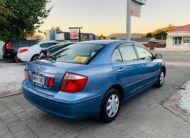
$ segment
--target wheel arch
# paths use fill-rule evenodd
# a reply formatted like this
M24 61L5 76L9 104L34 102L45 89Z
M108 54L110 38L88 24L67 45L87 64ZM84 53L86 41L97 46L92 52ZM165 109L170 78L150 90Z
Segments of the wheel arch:
M30 61L32 61L35 56L39 56L41 54L37 53L32 56Z
M161 69L163 71L165 76L166 76L166 67L164 66L162 66Z
M118 90L121 97L121 101L125 100L124 99L124 91L123 87L119 84L114 84L116 85L112 85L109 90L115 88L113 89L117 89Z

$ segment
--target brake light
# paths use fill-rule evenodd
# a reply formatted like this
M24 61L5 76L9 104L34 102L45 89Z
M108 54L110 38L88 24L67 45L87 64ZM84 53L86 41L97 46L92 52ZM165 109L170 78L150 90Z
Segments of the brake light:
M55 85L54 84L55 78L51 77L49 77L48 80L48 87L51 88Z
M60 91L68 92L75 93L73 92L78 92L82 91L85 87L88 80L88 77L81 75L72 73L66 72L64 77L63 77L60 89Z
M29 72L25 69L24 73L25 71L25 80L29 80Z
M6 45L6 49L10 49L11 47L11 42L8 42Z
M19 53L23 53L28 51L28 49L27 48L19 50Z

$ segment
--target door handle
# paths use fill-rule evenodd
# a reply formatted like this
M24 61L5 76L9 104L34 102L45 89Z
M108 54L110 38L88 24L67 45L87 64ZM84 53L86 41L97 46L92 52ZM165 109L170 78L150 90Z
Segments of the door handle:
M124 68L121 67L116 71L120 72L124 71Z

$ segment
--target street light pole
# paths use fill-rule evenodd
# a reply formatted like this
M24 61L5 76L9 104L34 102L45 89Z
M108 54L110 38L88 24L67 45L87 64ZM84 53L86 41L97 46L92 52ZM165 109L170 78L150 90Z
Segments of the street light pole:
M126 40L130 40L131 38L131 0L127 0L126 4L127 2L126 13L127 13L126 16Z

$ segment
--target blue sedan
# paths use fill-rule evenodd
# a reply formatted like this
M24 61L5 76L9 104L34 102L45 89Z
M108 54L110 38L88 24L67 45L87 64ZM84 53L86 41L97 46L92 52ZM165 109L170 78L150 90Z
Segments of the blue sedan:
M131 97L146 90L148 88L154 86L159 87L163 86L166 74L166 67L161 54L153 54L144 47L131 41L111 40L104 41L95 41L83 42L71 45L65 48L60 54L60 55L51 59L35 61L27 64L25 70L25 79L22 84L24 97L33 105L46 112L68 119L81 119L89 117L94 117L102 120L106 122L111 122L116 118L119 112L122 102L127 100Z

